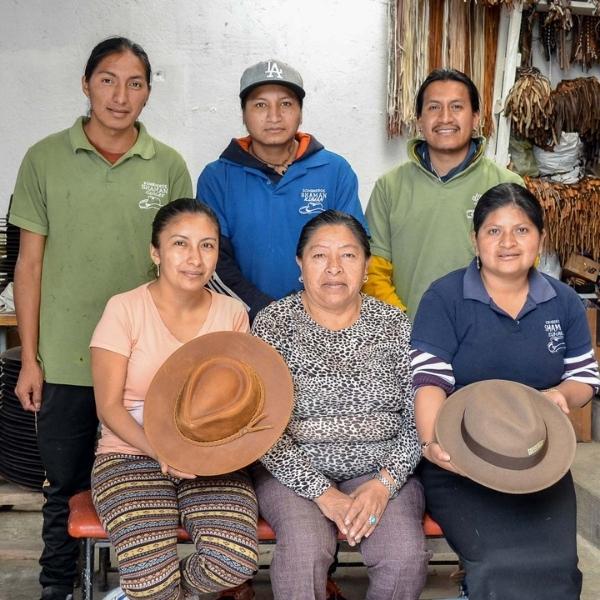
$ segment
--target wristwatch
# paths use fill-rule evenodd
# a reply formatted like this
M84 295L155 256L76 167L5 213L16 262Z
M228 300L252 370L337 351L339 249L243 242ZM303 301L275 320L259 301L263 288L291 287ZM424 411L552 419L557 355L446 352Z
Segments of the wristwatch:
M373 479L376 479L384 485L388 491L390 498L397 492L399 487L396 483L392 483L388 478L381 474L381 472L378 472L373 475Z

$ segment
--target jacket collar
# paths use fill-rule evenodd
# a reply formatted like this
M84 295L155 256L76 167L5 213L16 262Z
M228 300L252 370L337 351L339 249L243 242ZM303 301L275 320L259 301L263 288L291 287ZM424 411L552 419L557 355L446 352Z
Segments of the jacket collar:
M408 156L410 160L431 176L442 183L445 183L454 179L463 173L469 171L479 160L484 154L486 145L485 138L481 137L472 138L468 153L464 160L447 174L441 177L434 173L431 165L428 146L426 142L419 138L415 138L408 141L407 148Z
M260 161L248 152L248 148L251 142L250 136L238 139L234 138L220 155L220 159L233 163L242 167L260 171L272 181L278 182L283 178L270 167ZM295 137L299 143L299 154L291 165L290 169L299 164L307 158L316 154L325 147L315 137L309 134L298 132Z

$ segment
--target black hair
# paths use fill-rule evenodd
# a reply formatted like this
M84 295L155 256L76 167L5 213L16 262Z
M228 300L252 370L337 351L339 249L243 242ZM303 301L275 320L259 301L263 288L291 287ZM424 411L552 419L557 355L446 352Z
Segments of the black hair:
M159 248L159 237L161 233L169 223L172 220L183 214L203 214L214 224L217 230L217 239L220 239L220 227L218 219L214 211L208 205L201 201L191 198L180 198L163 206L157 211L152 224L152 230L151 243L155 248Z
M297 258L301 259L304 250L309 240L312 236L320 227L328 225L342 225L348 228L357 240L364 252L367 259L371 256L370 246L368 234L362 224L352 215L336 210L329 209L320 213L305 224L301 231L296 250L296 254Z
M425 91L429 85L437 81L453 81L461 83L466 86L470 100L472 110L475 114L480 112L480 102L478 90L473 81L464 73L455 69L435 69L429 73L427 77L422 83L417 93L416 100L416 114L417 118L421 117L423 107Z
M511 204L521 209L527 216L541 235L544 230L544 215L542 207L538 200L527 188L515 183L502 183L491 188L481 196L475 208L473 216L473 228L476 235L490 213L500 208Z
M92 50L86 64L84 75L84 79L89 82L90 79L101 60L112 54L129 51L139 58L144 67L146 83L150 89L151 85L151 67L148 56L144 49L139 45L124 37L110 37L97 44Z
M268 85L268 83L264 82L248 88L240 98L241 107L244 111L247 99L251 92L257 88L263 85ZM303 108L303 98L299 96L297 92L293 88L289 86L284 83L275 81L274 84L276 85L280 85L287 88L294 96L298 102L301 109Z

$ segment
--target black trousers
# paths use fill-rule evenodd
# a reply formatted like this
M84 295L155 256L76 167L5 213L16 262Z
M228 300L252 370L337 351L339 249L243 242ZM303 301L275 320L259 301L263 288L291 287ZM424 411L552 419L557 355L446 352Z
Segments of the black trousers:
M38 442L41 459L46 472L46 479L43 490L45 498L42 533L44 548L39 562L42 567L39 580L43 587L52 586L71 590L77 573L78 542L69 536L67 530L68 512L68 502L71 496L80 491L90 488L90 478L93 462L98 423L92 387L44 383L41 408L38 417Z
M579 600L583 576L577 566L576 527L576 502L574 488L570 472L548 489L530 494L508 494L495 491L438 467L423 458L419 471L425 491L427 510L442 528L449 544L462 560L466 571L465 579L469 600Z

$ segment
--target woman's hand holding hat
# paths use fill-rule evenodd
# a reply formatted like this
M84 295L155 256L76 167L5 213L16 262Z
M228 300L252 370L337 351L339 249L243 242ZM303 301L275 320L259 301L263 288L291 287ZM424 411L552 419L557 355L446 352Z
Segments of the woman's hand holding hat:
M564 413L568 415L570 412L567 400L565 396L560 389L555 387L541 391L548 399L559 407L562 411Z
M439 467L457 474L462 474L459 471L451 461L450 455L440 446L438 442L431 442L425 446L422 445L422 453L425 458Z
M176 478L181 479L194 479L197 477L195 474L187 473L183 471L178 470L172 467L165 462L159 459L158 461L160 466L161 472L166 475L169 475Z

